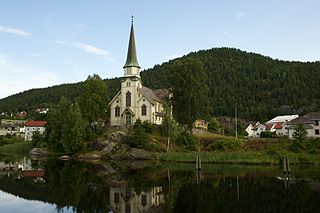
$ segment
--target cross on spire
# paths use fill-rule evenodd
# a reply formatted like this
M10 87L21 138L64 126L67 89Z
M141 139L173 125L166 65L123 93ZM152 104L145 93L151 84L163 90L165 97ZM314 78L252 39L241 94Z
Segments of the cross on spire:
M131 23L133 23L134 17L134 15L132 15L131 18Z

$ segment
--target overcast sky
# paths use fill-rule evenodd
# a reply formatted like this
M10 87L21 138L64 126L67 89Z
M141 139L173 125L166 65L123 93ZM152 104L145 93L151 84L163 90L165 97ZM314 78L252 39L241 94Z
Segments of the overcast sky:
M127 1L113 0L0 0L0 99L5 97L32 88L46 87L63 83L77 82L85 80L89 74L98 73L103 79L123 76L123 66L125 62L130 29L131 15L135 14L134 22L138 60L142 69L149 68L173 58L185 55L192 51L217 47L233 47L283 60L320 61L320 0L233 0L196 0L135 0Z

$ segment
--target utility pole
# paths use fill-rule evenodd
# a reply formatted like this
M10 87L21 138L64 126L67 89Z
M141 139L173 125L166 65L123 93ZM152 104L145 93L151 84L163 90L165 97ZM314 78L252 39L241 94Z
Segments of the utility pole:
M237 138L238 133L237 130L237 107L235 107L235 137Z

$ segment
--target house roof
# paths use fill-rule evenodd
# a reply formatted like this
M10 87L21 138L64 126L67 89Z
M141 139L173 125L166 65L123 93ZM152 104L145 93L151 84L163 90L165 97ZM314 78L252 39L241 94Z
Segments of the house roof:
M25 177L43 177L45 173L44 171L40 170L24 170L26 171L21 171L22 175Z
M277 122L274 126L275 129L282 129L282 127L284 123L282 122Z
M287 123L289 125L294 125L303 123L306 124L310 124L314 123L314 120L320 120L320 112L313 112L309 113L301 117L299 117Z
M270 120L266 122L267 125L270 124L281 122L288 122L300 116L296 115L283 115L281 116L277 116Z
M43 126L47 125L47 121L40 121L28 120L30 121L26 121L24 125L27 127L45 127Z

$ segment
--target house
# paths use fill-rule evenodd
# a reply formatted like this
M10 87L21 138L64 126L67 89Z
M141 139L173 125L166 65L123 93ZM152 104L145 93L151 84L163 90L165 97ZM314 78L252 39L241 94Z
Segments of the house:
M110 187L109 196L109 204L113 212L157 212L156 210L160 205L164 204L164 198L163 191L161 186L152 187L149 191L141 191L139 194L135 192L134 188L130 188L126 186L118 186L116 187Z
M299 117L287 123L287 133L289 138L292 139L293 139L293 135L295 131L296 126L302 123L307 132L307 137L318 138L320 138L320 124L319 126L320 120L320 112L312 112L300 117Z
M28 120L30 121L26 121L24 125L25 127L25 141L31 141L33 136L34 132L40 132L38 133L43 134L45 130L45 126L47 125L47 121L40 121Z
M248 132L248 137L260 137L261 132L265 131L267 127L266 125L259 123L261 122L257 122L254 124L249 124L246 129L247 134Z
M126 64L125 62L124 69L124 76L121 81L121 88L114 98L109 102L110 110L110 126L129 126L135 123L138 118L142 121L149 121L154 124L161 124L163 116L163 104L165 100L169 97L169 90L153 90L146 87L142 85L142 81L140 75L140 67L138 63L136 51L133 23L132 20L131 25L131 29Z
M198 119L194 122L194 126L195 128L199 128L203 129L208 130L208 124L210 123L204 120Z
M266 122L267 128L270 132L274 133L278 136L284 136L288 134L287 127L287 123L294 119L298 118L300 116L296 115L284 115L280 116L277 116L274 118Z

